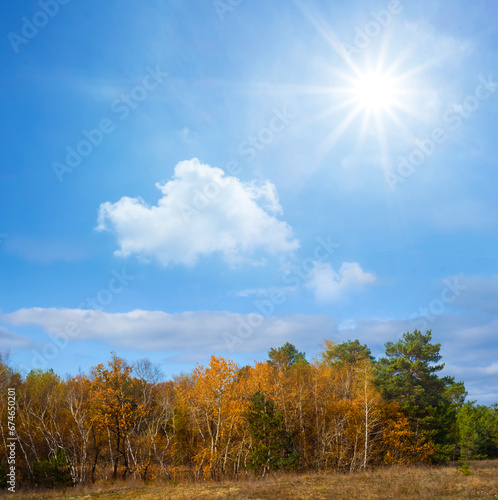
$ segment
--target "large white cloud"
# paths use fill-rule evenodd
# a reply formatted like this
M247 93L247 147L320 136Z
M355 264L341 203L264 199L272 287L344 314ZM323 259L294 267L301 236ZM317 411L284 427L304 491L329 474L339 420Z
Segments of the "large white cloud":
M374 274L365 272L357 262L343 262L337 273L329 263L317 262L314 268L311 272L306 287L313 291L317 300L321 302L330 302L339 301L347 297L350 293L362 290L363 288L376 282L376 278Z
M276 216L282 213L275 187L272 183L244 182L235 177L225 176L223 170L200 163L196 158L176 164L173 178L163 184L155 184L163 193L157 205L149 206L140 198L123 197L116 203L107 202L100 205L97 230L109 230L116 235L120 247L116 254L124 257L134 254L143 259L154 259L164 266L171 264L195 265L199 257L219 252L230 265L251 258L259 249L272 254L295 251L300 244L293 236L292 228L285 222L278 220Z

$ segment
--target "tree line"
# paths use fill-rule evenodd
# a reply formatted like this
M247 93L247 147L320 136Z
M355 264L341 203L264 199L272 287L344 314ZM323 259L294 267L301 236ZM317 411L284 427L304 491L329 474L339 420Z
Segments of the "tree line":
M16 391L17 483L34 486L62 486L131 477L152 480L158 477L193 480L234 478L249 474L262 476L279 471L354 471L375 466L498 457L498 405L485 406L466 401L465 385L448 376L441 377L440 344L432 343L431 331L404 334L397 342L387 342L385 357L375 361L369 348L357 340L338 343L325 340L316 359L310 361L290 343L270 350L266 361L240 367L228 359L213 355L207 367L198 365L192 372L165 382L159 369L146 359L130 364L113 353L108 363L94 366L89 373L63 379L51 371L33 370L23 377L10 366L8 356L0 356L0 388L4 396L10 387ZM1 398L0 486L6 487L8 431L6 397Z

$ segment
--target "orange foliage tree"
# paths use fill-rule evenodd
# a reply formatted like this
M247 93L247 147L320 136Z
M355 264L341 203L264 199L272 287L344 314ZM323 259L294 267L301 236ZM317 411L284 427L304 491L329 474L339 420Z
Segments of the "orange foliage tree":
M317 358L310 363L291 343L270 351L268 361L240 367L228 359L212 355L207 366L198 365L191 373L164 382L157 367L145 359L130 365L112 351L110 362L93 367L89 375L81 374L64 380L51 371L33 370L23 378L8 366L8 358L0 355L0 388L5 392L10 386L16 389L16 415L19 476L22 481L34 481L33 464L56 463L59 456L67 457L73 482L82 482L131 477L147 480L160 476L168 478L218 479L256 472L262 475L278 469L352 471L378 465L404 464L430 461L437 453L434 439L391 395L389 399L378 380L401 383L386 376L385 361L375 363L368 348L357 341L337 343L326 340ZM4 401L0 406L2 422L0 448L6 453L6 410ZM438 408L438 400L431 401L431 412ZM0 458L0 480L3 466Z

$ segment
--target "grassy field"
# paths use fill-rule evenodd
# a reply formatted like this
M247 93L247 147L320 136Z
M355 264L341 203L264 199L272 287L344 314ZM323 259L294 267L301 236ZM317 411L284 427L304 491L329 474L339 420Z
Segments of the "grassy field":
M458 465L439 467L404 467L398 466L351 474L326 474L284 475L263 480L242 480L237 482L173 484L169 483L150 485L128 483L72 489L65 492L16 492L16 499L37 500L97 498L103 500L207 499L304 499L390 499L394 500L407 499L498 499L498 461L483 461L469 463L472 475L464 475L458 471Z

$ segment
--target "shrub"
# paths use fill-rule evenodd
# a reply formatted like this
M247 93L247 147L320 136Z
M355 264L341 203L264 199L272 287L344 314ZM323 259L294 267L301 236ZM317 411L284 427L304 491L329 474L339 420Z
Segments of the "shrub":
M458 470L460 473L466 476L473 475L473 473L474 472L470 471L469 466L467 462L465 462Z

